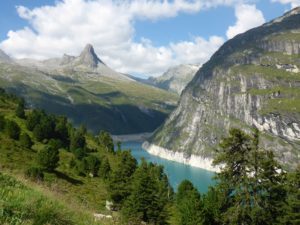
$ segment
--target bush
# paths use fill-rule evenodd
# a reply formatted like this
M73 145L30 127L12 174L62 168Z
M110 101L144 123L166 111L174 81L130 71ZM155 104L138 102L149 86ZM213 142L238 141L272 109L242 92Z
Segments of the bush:
M20 132L20 128L16 122L8 120L7 122L6 120L5 127L5 133L11 138L17 140L19 139Z
M42 181L44 178L44 176L42 168L38 167L31 166L33 167L29 167L25 172L25 176L28 178L33 179L31 180Z
M98 139L98 143L104 147L106 151L110 152L114 152L114 147L113 140L108 132L104 131L101 131L99 134Z
M22 135L21 133L20 140L21 145L27 148L31 148L33 144L33 143L30 137L27 133L23 133Z
M86 156L86 153L84 149L80 148L76 149L73 151L73 153L76 159L81 160Z
M25 108L24 104L24 100L20 100L20 101L15 111L15 115L20 118L23 119L25 119L25 112L24 108Z
M59 160L59 150L50 146L45 146L38 154L38 163L40 167L50 172L54 171L57 168Z
M2 131L5 127L5 119L3 115L0 115L0 131Z
M111 169L108 159L106 157L102 159L100 165L98 172L98 175L103 178L106 179L108 178L110 173Z
M83 149L85 147L86 143L85 137L84 134L78 131L73 131L71 136L70 143L70 150L73 151L80 148Z
M84 159L85 165L86 174L91 174L92 176L96 176L98 172L100 164L100 163L99 159L95 156L94 155L90 155Z

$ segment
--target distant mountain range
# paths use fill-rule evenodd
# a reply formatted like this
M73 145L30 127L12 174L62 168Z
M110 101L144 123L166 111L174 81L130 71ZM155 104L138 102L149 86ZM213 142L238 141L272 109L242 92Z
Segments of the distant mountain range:
M193 78L200 67L199 65L183 64L178 66L169 69L164 73L160 76L156 77L150 77L147 81L148 84L167 90L176 93L180 95L183 90L186 86L192 79Z
M146 85L133 79L129 76L117 72L110 68L97 56L92 45L88 44L78 57L64 54L62 58L55 58L41 61L30 59L12 59L4 52L0 50L0 86L15 93L24 97L30 106L39 107L51 113L67 115L76 125L82 124L86 125L91 131L107 130L114 134L124 134L146 132L152 131L160 125L171 111L177 104L178 96L164 90Z

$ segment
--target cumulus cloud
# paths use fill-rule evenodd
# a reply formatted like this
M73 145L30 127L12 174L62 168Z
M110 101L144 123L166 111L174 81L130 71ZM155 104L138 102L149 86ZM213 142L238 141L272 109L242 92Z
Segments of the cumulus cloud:
M226 33L228 39L232 38L238 34L242 33L252 28L263 24L265 21L263 14L260 10L257 9L255 5L242 4L235 6L235 15L237 20L235 24L235 25L229 27Z
M292 9L293 8L300 6L300 0L272 0L272 2L278 2L282 4L290 4Z
M158 75L171 66L182 63L196 63L201 64L208 60L212 53L217 50L224 41L221 37L213 36L206 40L201 37L194 37L189 40L176 43L171 43L165 46L154 46L150 40L143 38L139 41L134 40L135 35L134 22L138 20L157 20L176 16L180 13L194 13L204 9L225 5L231 6L243 2L243 0L176 0L172 1L164 0L126 0L122 1L114 0L65 0L56 2L54 6L45 6L29 9L23 6L18 6L17 11L20 17L28 21L28 26L16 31L10 30L7 35L7 39L0 43L0 47L15 58L29 58L44 59L52 57L59 57L64 53L76 55L81 51L86 43L90 43L94 45L96 51L104 62L119 72L152 75ZM261 20L254 23L246 22L244 17L236 11L238 22L231 30L230 35L258 24ZM250 9L258 15L254 6L241 6L243 11Z

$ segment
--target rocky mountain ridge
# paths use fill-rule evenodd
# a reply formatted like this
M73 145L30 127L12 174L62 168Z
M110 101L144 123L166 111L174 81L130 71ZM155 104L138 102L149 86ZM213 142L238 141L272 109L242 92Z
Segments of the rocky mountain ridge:
M162 127L158 129L150 140L152 144L146 147L153 150L158 146L168 152L181 152L182 156L186 162L193 156L199 156L206 160L213 159L215 149L220 140L228 131L232 127L238 127L250 133L255 127L262 131L261 144L264 148L273 150L282 163L293 168L299 163L300 153L300 75L299 71L300 65L300 8L296 8L277 19L239 35L225 43L197 73L193 80L183 92L178 107L172 113Z
M200 67L199 65L187 64L182 64L169 69L164 73L160 76L156 77L150 77L147 81L148 84L164 89L170 91L174 92L180 95L183 90L186 86L192 79Z
M30 106L44 109L51 113L66 115L72 120L75 125L83 124L96 133L100 130L107 130L114 134L125 134L147 132L151 132L161 124L177 103L177 96L166 91L143 84L121 73L115 71L101 61L95 52L93 46L88 43L79 56L64 55L60 58L55 58L41 61L29 59L11 59L8 61L5 53L1 54L4 60L0 60L0 86L18 95L23 96Z

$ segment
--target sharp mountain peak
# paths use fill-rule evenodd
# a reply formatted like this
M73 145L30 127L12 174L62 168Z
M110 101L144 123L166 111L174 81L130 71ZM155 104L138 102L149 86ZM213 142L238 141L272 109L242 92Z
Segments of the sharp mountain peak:
M95 54L94 48L91 44L87 44L81 53L79 57L79 61L83 64L87 65L91 67L98 67L96 66L100 63L104 64L99 58L96 53Z

